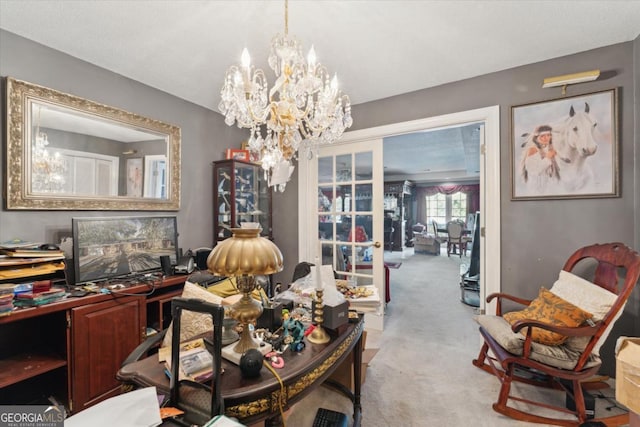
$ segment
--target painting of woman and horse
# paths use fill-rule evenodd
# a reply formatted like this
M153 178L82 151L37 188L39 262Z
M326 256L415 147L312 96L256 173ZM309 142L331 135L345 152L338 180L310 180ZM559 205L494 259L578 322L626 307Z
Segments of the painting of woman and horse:
M618 196L618 148L616 119L617 91L613 89L605 91L513 107L511 111L512 127L512 199L571 198L612 197Z

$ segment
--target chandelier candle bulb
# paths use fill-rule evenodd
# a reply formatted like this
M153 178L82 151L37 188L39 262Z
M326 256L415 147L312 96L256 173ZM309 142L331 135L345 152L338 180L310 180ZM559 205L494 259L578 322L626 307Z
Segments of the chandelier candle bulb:
M309 51L307 58L308 65L308 69L309 73L315 72L316 54L313 45Z
M249 53L246 47L245 47L242 52L241 57L241 63L243 67L244 68L248 71L249 71L250 63L251 62Z

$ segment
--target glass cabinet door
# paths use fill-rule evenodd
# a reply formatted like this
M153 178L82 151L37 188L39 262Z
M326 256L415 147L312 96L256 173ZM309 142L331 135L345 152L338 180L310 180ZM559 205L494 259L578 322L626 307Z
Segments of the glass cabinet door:
M271 211L271 190L268 186L261 166L255 164L231 159L214 162L214 243L231 236L230 228L238 228L243 223L258 223L262 229L262 236L272 238Z

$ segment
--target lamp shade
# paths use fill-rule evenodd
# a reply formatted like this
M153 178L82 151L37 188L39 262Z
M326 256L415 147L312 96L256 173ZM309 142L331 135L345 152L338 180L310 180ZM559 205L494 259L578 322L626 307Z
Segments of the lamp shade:
M283 259L282 254L278 247L270 240L260 236L260 228L232 228L232 237L217 244L208 257L207 262L207 267L212 274L220 276L234 277L246 275L268 275L283 271Z

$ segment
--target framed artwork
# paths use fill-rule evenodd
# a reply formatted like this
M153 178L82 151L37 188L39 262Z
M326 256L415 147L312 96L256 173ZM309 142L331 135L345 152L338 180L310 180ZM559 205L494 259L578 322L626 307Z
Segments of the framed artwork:
M250 155L249 150L243 149L227 149L226 154L226 158L228 159L232 159L244 161L250 162Z
M511 112L511 164L512 200L619 197L618 168L617 89L603 91L512 107Z
M126 189L126 193L127 197L142 197L143 183L143 158L129 158L126 162L127 184Z
M249 152L249 157L251 162L261 164L260 159L258 154L249 150L248 141L243 141L241 145L242 150L248 150Z

